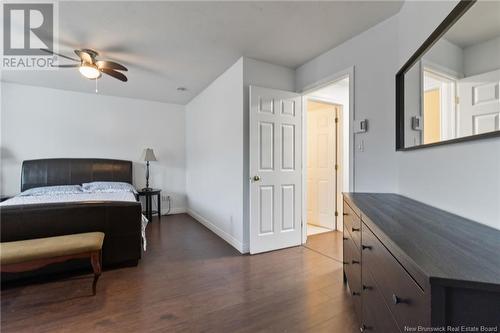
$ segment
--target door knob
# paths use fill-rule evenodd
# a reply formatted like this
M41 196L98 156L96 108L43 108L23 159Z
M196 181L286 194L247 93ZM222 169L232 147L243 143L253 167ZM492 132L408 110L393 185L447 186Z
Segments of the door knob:
M260 177L257 175L256 174L253 178L253 181L260 181Z

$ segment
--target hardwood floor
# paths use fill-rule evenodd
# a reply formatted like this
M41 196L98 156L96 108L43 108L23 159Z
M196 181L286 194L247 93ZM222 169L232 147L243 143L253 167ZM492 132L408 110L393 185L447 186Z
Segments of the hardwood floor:
M338 231L329 232L313 235L307 237L307 243L304 245L311 250L318 252L327 256L337 261L342 262L343 260L343 237L342 232Z
M1 302L1 332L343 332L357 332L352 302L342 281L342 263L304 247L296 247L253 256L241 255L217 236L185 214L162 217L161 223L155 221L148 226L148 249L137 267L117 269L103 272L97 288L97 295L93 297L91 288L92 274L88 275L3 290Z

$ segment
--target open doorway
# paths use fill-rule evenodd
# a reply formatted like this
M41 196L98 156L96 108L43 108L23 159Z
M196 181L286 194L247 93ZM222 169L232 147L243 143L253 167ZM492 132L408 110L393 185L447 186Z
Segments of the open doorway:
M339 139L338 134L339 131L338 126L342 105L320 100L313 97L309 97L307 103L307 127L306 132L307 136L306 140L307 144L307 180L306 184L307 206L307 236L336 230L337 200L338 175L337 177L339 159L338 148Z
M326 79L307 87L300 93L255 86L249 87L249 217L249 249L251 254L260 253L304 244L311 249L307 234L307 104L309 100L334 106L337 120L336 134L337 138L335 145L337 153L332 153L337 162L333 164L335 170L333 187L329 188L334 194L326 199L329 207L333 207L330 214L330 231L311 236L317 238L324 235L330 235L333 239L322 241L318 245L327 249L319 251L338 260L342 260L342 232L343 228L342 193L354 190L354 165L353 132L352 128L354 103L354 66Z
M304 134L305 142L304 167L305 221L306 235L307 239L306 246L330 257L342 259L342 191L348 191L349 177L349 105L350 91L349 76L345 76L304 95Z
M423 143L427 144L455 138L457 129L456 108L456 78L450 76L437 70L425 67L423 73L423 128Z

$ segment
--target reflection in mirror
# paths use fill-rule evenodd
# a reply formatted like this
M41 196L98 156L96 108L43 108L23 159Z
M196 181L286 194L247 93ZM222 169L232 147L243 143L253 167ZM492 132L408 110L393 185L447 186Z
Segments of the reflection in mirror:
M500 1L478 1L404 74L404 118L405 148L424 144L428 144L486 133L500 130L500 104L499 93L500 71Z

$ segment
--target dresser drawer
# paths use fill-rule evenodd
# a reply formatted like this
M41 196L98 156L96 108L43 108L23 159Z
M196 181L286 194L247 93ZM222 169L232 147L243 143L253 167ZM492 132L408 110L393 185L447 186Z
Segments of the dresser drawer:
M351 234L344 228L344 235L343 233L344 238L343 242L344 248L344 263L347 263L351 265L354 264L360 264L361 262L361 248L356 245L353 239Z
M353 240L359 248L361 245L361 221L360 219L346 202L344 202L344 228L348 230L351 235Z
M362 278L363 282L362 305L362 314L363 318L362 325L363 331L369 332L386 333L398 333L400 331L393 317L382 296L380 291L368 269L363 265Z
M344 266L344 270L347 280L349 286L349 290L352 297L356 313L358 319L361 320L361 261L361 256L360 251L354 244L350 238L345 237L343 246ZM348 233L344 231L346 236Z
M412 326L424 326L429 325L426 313L426 302L425 294L411 277L400 264L369 229L366 225L363 225L363 249L362 251L363 263L366 267L371 272L375 282L379 287L382 295L390 310L394 315L399 327Z
M361 292L361 257L360 250L355 247L353 242L348 238L344 242L344 267L350 288L355 292Z

